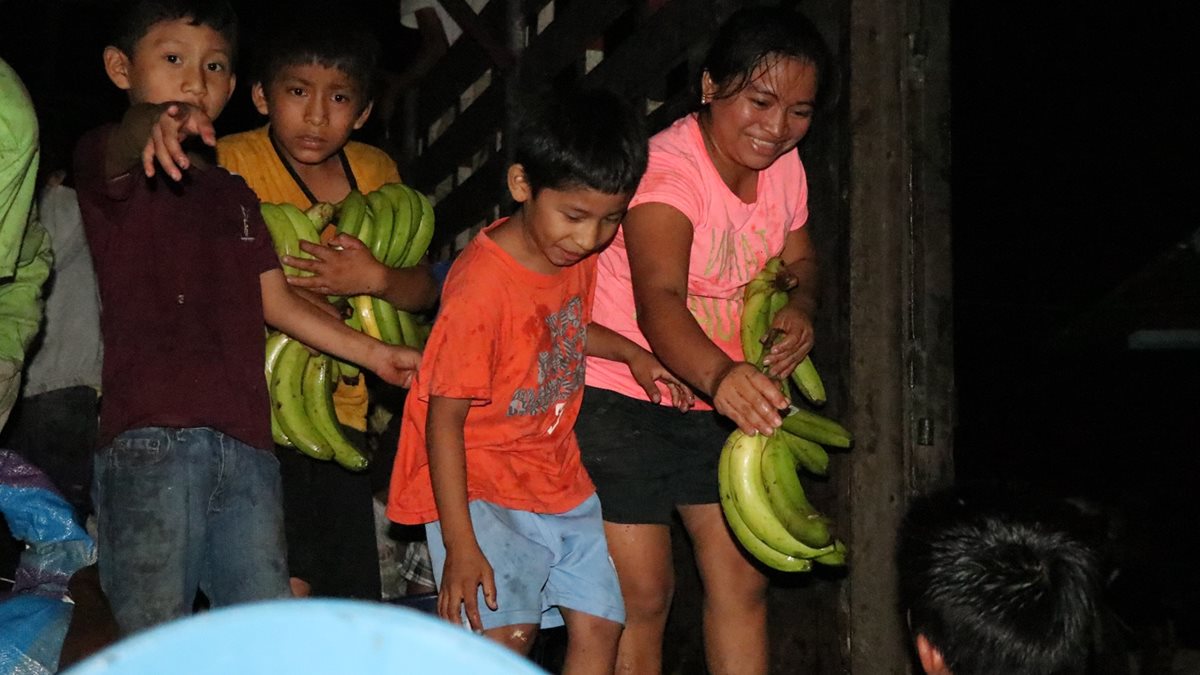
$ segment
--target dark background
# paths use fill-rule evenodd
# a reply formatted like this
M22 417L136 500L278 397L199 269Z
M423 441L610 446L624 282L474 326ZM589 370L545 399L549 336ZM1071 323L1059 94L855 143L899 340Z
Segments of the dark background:
M1103 517L1120 574L1113 588L1126 618L1135 624L1174 619L1185 642L1194 640L1190 617L1200 603L1200 585L1194 563L1200 506L1200 350L1130 351L1125 339L1132 329L1200 326L1194 238L1190 256L1178 247L1200 229L1196 163L1198 111L1189 101L1196 86L1194 35L1200 12L1187 2L995 2L967 0L952 4L952 147L957 412L956 459L959 480L996 480L1084 499ZM103 74L99 54L104 45L105 4L94 0L0 3L0 54L22 74L43 115L47 166L65 161L67 149L78 133L119 116L124 102ZM218 127L224 134L259 123L248 103L246 60L241 84ZM256 30L272 21L272 3L242 1L243 51L251 56ZM401 32L379 3L373 10L392 44ZM1184 259L1164 266L1163 256L1173 251Z

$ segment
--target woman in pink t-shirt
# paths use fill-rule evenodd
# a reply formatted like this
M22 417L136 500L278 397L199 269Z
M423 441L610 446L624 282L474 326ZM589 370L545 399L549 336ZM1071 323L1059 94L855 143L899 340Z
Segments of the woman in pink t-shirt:
M600 494L610 551L618 571L627 608L627 622L618 656L621 672L656 673L661 670L662 639L673 588L669 521L677 509L691 538L705 591L704 626L709 671L724 673L767 672L766 578L732 539L721 513L716 481L717 458L728 434L737 426L747 433L772 433L781 423L779 410L787 406L775 380L787 375L812 348L816 265L807 227L807 185L796 147L828 93L831 62L827 47L810 21L793 12L773 7L737 11L721 28L705 62L697 112L681 118L651 139L649 166L616 239L600 258L593 320L648 348L708 401L687 414L672 410L667 392L650 400L635 380L602 360L588 360L584 401L576 430L586 466ZM742 360L739 332L744 287L772 256L778 255L801 282L773 323L783 334L766 357L769 377Z

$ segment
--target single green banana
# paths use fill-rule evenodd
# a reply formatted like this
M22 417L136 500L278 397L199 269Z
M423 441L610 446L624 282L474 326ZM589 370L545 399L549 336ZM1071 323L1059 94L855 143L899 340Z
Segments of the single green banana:
M812 559L816 562L828 566L844 566L846 562L847 548L845 544L839 540L835 540L832 545L833 549L831 552Z
M785 291L773 290L770 296L770 316L772 321L775 315L775 314L787 304L789 297Z
M269 203L262 203L259 208L272 240L275 250L278 256L290 255L294 257L300 257L299 240L286 215L281 211L277 205ZM283 265L284 274L291 276L299 275L300 271L291 266Z
M744 301L741 319L740 335L743 352L746 361L753 364L759 364L762 358L764 349L762 340L770 328L768 312L769 308L770 292L767 288L752 292L748 288Z
M400 324L401 332L403 339L403 344L418 349L423 348L425 341L415 317L411 314L401 310L397 310L397 314Z
M289 203L282 203L277 206L287 217L292 226L295 230L298 238L302 241L306 241L316 244L320 244L320 238L319 233L312 220L307 217L304 212L294 205Z
M411 267L419 263L425 254L433 238L435 214L432 206L425 195L419 191L414 190L413 193L417 198L421 206L422 212L419 222L416 226L409 246L401 262L398 267Z
M766 441L762 459L763 482L768 499L775 514L790 534L803 543L816 548L828 545L831 539L827 521L809 502L797 474L797 461L780 438L783 434L776 433Z
M751 532L740 515L734 501L729 473L729 469L731 452L728 443L720 455L718 471L718 483L721 506L727 522L736 539L753 557L769 567L783 572L806 572L811 570L813 565L812 561L783 554L770 547Z
M331 448L334 461L345 468L354 471L360 471L366 468L368 464L366 457L344 436L337 418L332 398L333 385L332 370L332 360L324 355L310 358L305 367L302 386L305 412L324 440L326 446Z
M283 431L278 421L278 415L275 409L273 393L271 387L273 371L283 348L291 339L283 333L275 331L269 331L266 341L264 369L269 395L271 399L271 428L273 440L276 444L291 447L296 447Z
M303 379L310 354L306 346L295 340L290 340L283 348L274 367L271 388L273 395L273 405L283 432L298 450L316 459L327 460L334 458L333 451L306 412L303 388Z
M809 472L819 476L826 476L828 472L829 458L828 453L820 444L795 435L781 428L776 433L787 449L793 456L797 464Z
M390 184L381 187L380 191L391 201L395 214L395 222L391 240L388 247L384 262L390 266L395 267L404 257L420 219L420 205L412 189L400 184Z
M362 332L378 340L382 340L382 336L374 310L373 303L374 298L367 295L359 295L351 298L350 303L352 308L361 324L361 332Z
M362 193L353 189L338 206L338 219L337 228L339 232L357 237L367 208L367 203Z
M394 228L396 213L391 201L379 190L366 194L374 219L374 228L371 242L365 242L377 260L386 264L385 260Z
M826 391L822 380L814 365L810 354L791 372L791 379L801 393L807 400L816 405L823 405L826 401Z
M319 234L334 219L336 208L333 204L326 202L318 202L304 212L305 216L310 220Z
M368 203L366 208L356 237L369 249L374 241L375 230L374 215Z
M401 322L396 309L387 301L377 298L371 298L373 312L380 335L380 339L388 344L397 345L407 344L404 339Z
M800 437L823 445L841 448L849 448L853 440L851 434L843 427L835 421L812 412L792 406L788 415L783 418L782 428L786 431Z
M734 505L738 514L752 533L771 548L785 555L800 558L811 559L833 552L832 546L822 547L813 547L803 543L790 534L773 510L763 482L762 461L766 435L747 436L739 430L735 430L728 439L725 447L729 453L728 478Z

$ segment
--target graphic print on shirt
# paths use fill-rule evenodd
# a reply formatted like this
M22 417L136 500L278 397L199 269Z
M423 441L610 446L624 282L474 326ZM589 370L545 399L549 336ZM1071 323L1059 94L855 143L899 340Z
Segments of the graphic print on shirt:
M709 232L709 255L702 268L705 277L730 280L740 289L733 297L720 297L700 296L689 293L686 304L706 335L718 340L730 341L739 335L742 298L740 287L748 283L765 263L768 245L766 233L761 230L742 232L713 229Z
M583 323L583 306L581 298L577 296L566 303L563 309L547 317L545 321L549 333L550 349L538 353L538 372L536 388L526 388L515 391L508 407L508 416L532 416L541 415L554 407L556 420L548 427L547 434L553 432L565 407L565 403L582 385L584 380L587 327Z

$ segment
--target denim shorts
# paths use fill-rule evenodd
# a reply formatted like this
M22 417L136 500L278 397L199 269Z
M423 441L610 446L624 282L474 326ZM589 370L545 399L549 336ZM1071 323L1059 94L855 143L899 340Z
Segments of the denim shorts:
M625 612L615 568L608 552L598 498L594 494L578 506L563 514L540 514L506 508L480 500L470 502L469 509L473 527L481 550L493 569L498 608L495 612L486 606L481 589L477 597L483 629L522 624L533 624L551 628L564 625L559 606L624 624ZM438 521L426 525L428 544L437 583L440 588L446 555Z
M733 422L713 411L690 411L684 414L674 408L629 397L604 389L587 386L575 429L584 464L597 489L606 522L629 524L670 524L676 505L718 503L717 469L720 453L728 436L736 427Z

